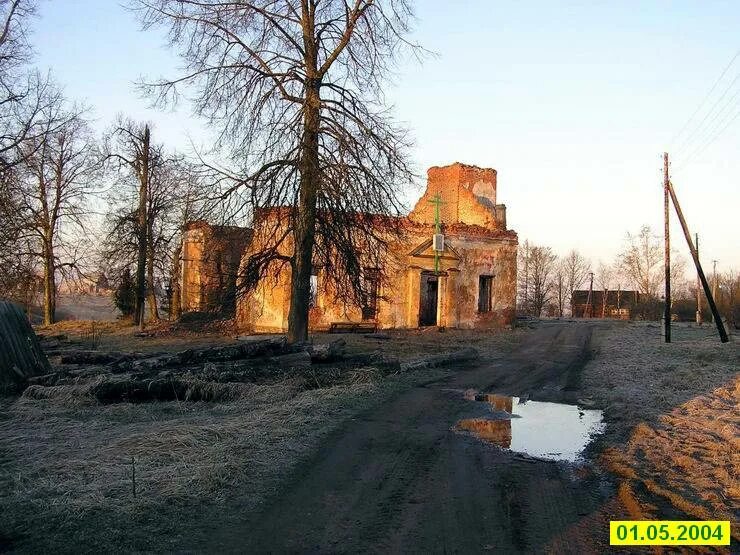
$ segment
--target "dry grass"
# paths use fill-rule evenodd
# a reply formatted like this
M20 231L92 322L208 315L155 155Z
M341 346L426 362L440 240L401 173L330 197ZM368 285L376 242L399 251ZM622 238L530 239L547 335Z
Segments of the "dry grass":
M428 372L382 379L367 368L353 373L349 384L307 391L300 378L269 385L244 384L238 401L231 403L164 403L75 406L65 394L55 399L20 399L0 406L0 435L3 455L0 465L0 508L3 515L0 536L22 551L58 551L62 540L70 551L84 550L159 551L185 545L206 547L210 526L254 509L317 445L346 419L416 381L442 374ZM136 475L136 498L132 482L132 456Z
M730 343L721 344L714 328L709 325L699 327L682 324L673 326L673 341L670 345L663 342L658 323L632 323L627 326L605 328L594 336L595 357L585 368L582 377L583 393L605 410L605 416L610 423L606 438L612 442L625 442L634 428L642 422L657 423L661 416L697 396L711 393L715 389L729 383L740 371L740 342L736 336L730 337Z
M695 519L730 520L737 522L740 493L737 481L740 464L737 455L740 450L740 372L740 351L736 337L727 344L721 344L711 328L683 326L674 328L673 344L663 344L657 328L643 324L634 324L621 332L609 332L599 338L600 355L584 369L583 386L596 402L605 408L609 426L601 442L614 445L605 450L602 459L608 468L624 480L623 486L634 492L637 507L657 519L662 511L649 505L658 498L674 510Z
M86 394L96 378L73 385L29 388L21 399L0 399L0 547L26 552L64 551L171 551L186 548L206 552L212 527L240 523L242 518L275 492L302 461L311 456L325 439L348 419L416 383L445 375L445 370L430 370L404 374L386 375L374 368L334 370L325 367L313 377L307 372L267 384L209 384L228 389L227 402L175 402L98 404ZM483 356L504 351L516 344L522 332L498 334L453 330L446 332L390 332L390 342L344 334L352 352L382 350L399 354L404 359L472 345L484 345ZM161 329L154 336L139 338L132 327L113 322L102 325L101 350L169 351L231 342L234 338L225 334ZM90 322L61 323L43 330L47 334L64 333L81 336L90 329ZM321 344L340 336L317 335L313 340ZM136 494L134 498L132 472L135 468Z

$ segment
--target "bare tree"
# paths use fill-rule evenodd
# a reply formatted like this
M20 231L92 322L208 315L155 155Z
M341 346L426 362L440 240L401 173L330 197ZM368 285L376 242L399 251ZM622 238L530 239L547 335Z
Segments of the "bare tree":
M583 256L576 250L571 250L561 261L563 277L568 299L572 306L572 298L573 292L581 287L586 280L591 270L591 264L589 260Z
M564 315L565 300L570 297L567 289L566 274L566 267L563 259L559 259L555 265L553 284L556 296L558 315L561 319Z
M620 265L626 275L642 295L644 295L649 299L657 299L662 274L663 248L658 238L654 236L650 226L644 225L637 236L627 232L626 245L620 256Z
M17 178L10 183L17 187L15 196L18 210L18 236L29 250L21 252L38 262L43 274L43 291L44 323L48 325L55 321L58 276L68 277L72 271L79 270L84 251L80 242L83 236L86 213L86 201L94 182L98 161L96 146L82 109L76 106L68 106L61 94L55 93L53 99L42 113L45 123L44 132L25 138L18 148L20 162L15 171Z
M614 289L618 268L610 264L599 261L594 277L598 286L602 291L602 295L601 318L606 317L606 310L609 291Z
M31 48L28 41L27 21L35 10L35 3L30 1L14 0L0 0L0 64L0 159L5 167L11 165L12 155L34 121L22 115L27 111L24 102L34 88L21 86L28 78L24 73L24 66L29 62L31 55Z
M146 201L145 288L150 321L160 318L156 292L158 282L169 282L171 289L169 304L170 318L179 318L179 272L182 244L182 235L188 222L214 215L205 195L199 173L193 165L175 156L165 157L162 148L157 148L157 156L160 161L153 167L148 180ZM101 253L106 265L110 266L115 274L119 275L131 267L138 268L140 239L139 228L139 205L141 190L139 179L130 172L125 172L108 199L107 227L106 236Z
M525 241L524 248L520 249L519 260L520 289L526 291L526 296L524 300L524 308L526 313L537 317L541 316L544 308L551 300L555 285L555 277L557 266L557 257L550 247L537 246Z
M31 60L33 52L29 40L29 22L36 12L36 2L32 0L0 0L0 171L6 171L20 160L18 146L27 138L40 138L49 128L44 118L53 107L55 100L56 87L49 76L44 76L28 69L27 65Z
M291 207L284 216L287 232L270 236L257 230L255 235L270 238L248 261L248 287L287 256L292 273L288 339L293 342L307 339L311 276L315 264L332 264L326 278L336 282L333 290L349 292L361 303L363 282L358 270L363 264L357 237L382 251L395 227L391 219L383 230L376 229L377 220L357 214L395 215L401 212L400 187L413 179L406 154L409 143L404 130L393 123L383 103L382 89L402 47L411 46L406 39L412 14L409 0L352 0L270 0L207 2L192 0L139 0L134 3L145 26L162 25L169 29L170 44L179 50L188 68L182 75L146 87L163 103L175 101L180 84L190 86L196 112L220 129L220 144L231 148L232 159L241 167L231 192L244 189L253 215L263 208ZM255 218L253 227L267 221Z
M0 266L2 270L0 274L0 297L25 305L30 314L31 309L37 302L37 294L41 285L37 269L39 260L30 253L34 251L32 241L23 233L24 227L22 208L22 201L23 189L16 181L18 179L17 172L6 169L1 175L3 180L0 184Z
M136 213L124 213L118 224L132 223L136 239L136 299L133 322L143 329L145 320L144 313L147 290L147 276L153 276L153 267L147 263L153 248L150 244L153 223L148 216L153 198L150 193L150 187L154 174L161 169L165 162L162 146L153 144L151 140L151 131L148 123L140 123L119 116L118 120L106 139L105 157L119 171L124 171L125 175L134 179L138 193L136 199ZM156 300L150 286L150 309L153 317L157 317Z

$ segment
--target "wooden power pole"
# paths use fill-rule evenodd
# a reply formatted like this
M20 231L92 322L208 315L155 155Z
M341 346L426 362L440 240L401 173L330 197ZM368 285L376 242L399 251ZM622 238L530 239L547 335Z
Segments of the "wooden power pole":
M697 300L696 323L701 326L703 320L702 319L701 294L701 281L697 271L697 281L696 285L697 293ZM695 244L697 256L697 260L699 257L699 238L698 233L695 236Z
M668 185L669 193L680 222L701 282L721 340L724 344L729 341L727 333L714 300L714 296L711 291L707 280L700 263L697 250L693 244L689 230L676 195L672 185L669 180Z
M585 315L585 311L588 310L588 317L593 318L594 307L593 302L593 289L594 273L589 271L590 282L588 295L587 300L587 306L584 310L584 317Z
M665 279L665 298L664 321L664 336L666 344L671 342L671 294L670 271L670 222L669 218L670 198L669 185L670 187L669 174L668 152L663 153L664 169L664 257Z

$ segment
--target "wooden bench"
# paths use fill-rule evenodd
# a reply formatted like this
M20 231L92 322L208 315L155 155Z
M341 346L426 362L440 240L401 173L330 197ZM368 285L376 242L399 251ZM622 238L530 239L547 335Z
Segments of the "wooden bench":
M360 322L334 322L330 324L329 333L373 333L377 331L378 322L372 321L364 321Z

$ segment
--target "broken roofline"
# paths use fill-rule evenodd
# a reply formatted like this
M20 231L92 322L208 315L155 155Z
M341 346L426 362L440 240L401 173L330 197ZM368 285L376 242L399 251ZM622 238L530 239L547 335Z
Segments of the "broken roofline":
M412 220L407 216L394 216L357 212L350 212L343 215L354 215L362 224L382 226L395 226L404 231L411 232L422 230L434 230L434 224L428 224ZM494 230L475 224L468 224L460 222L453 223L441 223L442 232L463 235L469 237L476 237L488 239L505 239L517 241L519 237L515 231L498 229ZM290 206L260 208L255 213L255 228L259 222L275 218L279 221L283 218L289 218L294 208Z
M255 214L254 221L257 223L263 220L274 218L280 220L284 218L290 218L298 207L282 205L284 206L264 207L255 209ZM342 214L343 217L352 216L359 220L363 220L363 223L377 224L384 223L394 223L404 220L407 216L397 215L399 216L379 214L375 214L367 212L347 211ZM338 212L337 211L322 209L317 209L317 217L321 216L325 218Z

